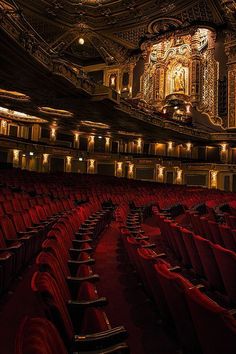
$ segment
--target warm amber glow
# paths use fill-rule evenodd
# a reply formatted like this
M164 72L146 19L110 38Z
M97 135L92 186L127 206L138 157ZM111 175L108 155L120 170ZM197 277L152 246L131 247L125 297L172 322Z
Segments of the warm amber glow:
M108 129L110 126L104 123L98 122L89 121L85 120L87 121L81 121L80 124L91 127L96 128L104 129Z
M48 163L49 155L50 154L44 153L43 156L43 164L47 164Z
M56 128L55 127L51 127L51 139L54 140L56 139Z
M189 141L187 144L186 142L186 145L187 151L191 151L192 145Z
M20 150L14 149L13 152L13 159L19 161L19 156Z
M47 121L41 118L35 116L29 115L25 113L8 109L3 107L0 107L0 115L10 119L19 121L35 123L47 123Z
M109 146L110 142L110 137L105 137L105 145L108 146Z
M169 141L167 147L168 145L168 150L172 150L173 148L173 142L171 141Z
M217 188L217 179L218 171L216 170L212 170L208 171L210 172L210 187L213 188Z
M0 97L8 98L11 99L19 101L29 101L30 99L30 97L20 92L14 91L10 91L2 89L0 89Z
M50 107L38 107L38 110L43 113L45 114L57 116L69 117L73 117L73 113L69 111L65 110L58 109Z
M221 150L222 152L226 152L227 150L227 144L223 143L222 145L221 143Z
M71 165L71 163L72 157L70 156L66 156L66 163L67 165Z
M95 136L91 135L89 138L89 143L92 143L93 145L95 138Z
M79 133L75 133L74 136L76 142L80 141L79 140Z

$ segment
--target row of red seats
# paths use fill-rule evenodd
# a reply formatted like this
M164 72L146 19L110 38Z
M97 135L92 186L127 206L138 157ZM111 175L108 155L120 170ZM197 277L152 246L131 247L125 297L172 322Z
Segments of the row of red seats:
M172 267L164 258L166 254L155 252L155 246L146 239L144 233L132 233L138 229L138 219L137 215L129 215L127 219L128 224L133 223L134 228L124 229L121 230L121 235L129 260L137 272L147 292L156 304L164 323L168 326L175 326L182 349L189 354L210 354L214 353L219 354L233 354L236 349L236 321L231 312L220 306L211 299L201 290L202 286L194 285L181 275L181 269L178 267Z
M186 214L191 224L193 230L195 234L199 235L208 239L213 243L218 244L235 252L236 250L236 229L232 228L234 224L236 218L233 216L227 215L226 220L228 224L221 224L204 216L201 216L195 212L188 211Z
M24 319L19 329L16 341L16 349L15 354L38 354L43 349L43 354L75 352L118 353L127 353L128 349L124 339L127 334L123 327L112 328L102 307L107 303L106 297L99 297L95 283L100 277L93 272L91 265L94 261L90 254L93 250L92 245L111 218L111 210L98 211L89 216L88 209L84 212L83 208L76 208L74 211L59 219L47 236L42 246L43 250L35 260L39 270L34 274L32 280L32 290L40 295L44 305L45 311L50 320L40 318ZM94 208L90 205L90 212ZM38 346L39 340L42 348Z
M40 197L31 198L30 196L19 192L14 194L13 198L2 201L0 205L0 295L8 289L11 282L30 261L39 250L42 242L51 226L61 213L65 213L73 207L73 204L71 200L51 200L47 197ZM13 197L10 193L9 196ZM23 194L23 198L20 197Z

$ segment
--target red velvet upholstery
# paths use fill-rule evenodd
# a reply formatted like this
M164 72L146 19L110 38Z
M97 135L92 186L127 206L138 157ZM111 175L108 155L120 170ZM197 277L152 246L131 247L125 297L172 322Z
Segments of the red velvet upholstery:
M186 290L185 295L198 337L203 353L204 354L234 354L236 351L236 322L229 312L215 303L205 295L197 288Z
M236 305L236 253L226 249L218 245L213 245L212 248L217 261L218 266L221 274L226 291L231 301Z
M25 317L22 321L17 332L16 337L15 346L15 350L14 354L68 354L63 342L60 337L58 332L54 325L51 322L44 318L33 318Z

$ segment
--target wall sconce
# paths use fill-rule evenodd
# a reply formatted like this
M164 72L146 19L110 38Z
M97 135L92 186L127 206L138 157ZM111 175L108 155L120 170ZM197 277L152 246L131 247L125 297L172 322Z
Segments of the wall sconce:
M13 156L14 160L19 160L19 156L20 150L14 149L13 152Z
M66 163L67 165L71 165L71 163L72 157L70 156L66 156Z
M91 159L89 161L89 168L91 168L91 169L95 167L95 160Z
M218 171L216 170L212 170L208 171L210 172L210 187L213 188L217 188L217 179Z
M163 182L164 178L164 171L165 167L160 165L157 165L157 171L158 171L157 175L157 179L159 182Z
M171 141L169 141L167 147L168 145L168 150L172 150L173 148L173 142Z
M128 172L129 174L133 174L134 166L134 164L129 164L128 168Z
M222 144L221 145L221 150L222 152L226 152L227 151L227 147L228 145L224 143Z
M105 137L105 146L108 147L109 147L110 143L110 137Z
M191 107L192 106L188 105L186 107L186 113L191 113Z
M176 173L177 174L176 177L176 181L177 183L181 183L182 181L183 170L179 168L177 168Z
M56 128L55 127L51 127L51 140L55 141L56 139Z
M79 133L75 133L74 136L75 142L78 142L79 140Z
M122 171L122 168L123 162L117 162L117 171Z
M95 139L95 136L91 135L89 138L89 143L93 144Z
M192 146L193 145L189 142L187 143L186 144L187 151L189 151L190 153Z
M45 153L43 155L43 164L47 164L49 159L49 154Z

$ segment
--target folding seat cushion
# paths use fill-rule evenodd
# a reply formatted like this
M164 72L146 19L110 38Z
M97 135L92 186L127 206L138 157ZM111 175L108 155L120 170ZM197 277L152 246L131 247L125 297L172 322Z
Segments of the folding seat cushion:
M223 242L225 247L235 252L236 250L236 242L233 234L230 227L225 225L219 225L219 228Z
M123 326L112 328L106 315L103 310L91 307L86 309L82 318L81 321L75 320L73 324L69 315L67 307L60 290L56 282L49 273L45 272L41 273L36 271L33 276L31 283L32 290L41 296L46 312L50 317L50 318L57 328L66 345L75 351L92 350L106 348L112 345L122 342L126 336L126 332ZM78 335L74 335L77 331Z
M194 239L204 270L204 272L208 281L210 286L215 289L220 291L224 291L224 287L223 282L219 268L215 257L212 249L213 245L210 241L206 239L196 235L195 234Z
M234 354L236 351L236 320L228 311L217 304L196 288L192 288L185 291L185 295L191 315L197 334L202 350L203 354Z
M209 220L208 223L209 227L211 231L211 234L214 240L214 243L217 244L218 244L224 247L224 243L222 238L221 235L218 223L214 221Z
M221 274L226 291L226 292L233 304L236 304L236 280L235 282L236 276L236 253L232 251L226 249L218 245L213 245L212 248Z
M191 264L195 273L200 276L204 276L204 271L199 254L194 241L194 236L192 232L186 229L182 228L181 230L184 242L185 242L186 248L188 252L191 262Z
M55 326L49 321L45 318L33 317L35 318L24 317L21 322L16 334L15 347L14 354L68 354L64 344Z
M183 348L185 353L199 353L200 349L198 340L195 331L194 327L184 294L184 290L194 287L189 281L180 274L170 271L168 266L164 263L159 262L155 266L164 295L177 330L178 336Z

